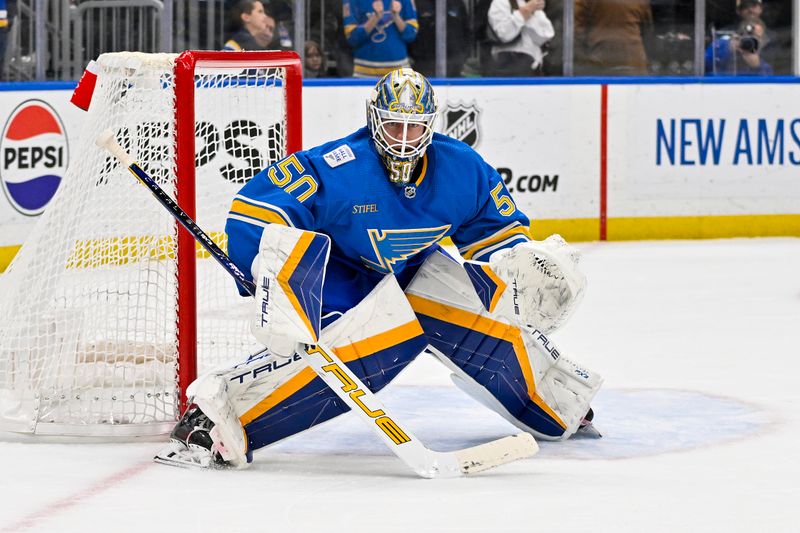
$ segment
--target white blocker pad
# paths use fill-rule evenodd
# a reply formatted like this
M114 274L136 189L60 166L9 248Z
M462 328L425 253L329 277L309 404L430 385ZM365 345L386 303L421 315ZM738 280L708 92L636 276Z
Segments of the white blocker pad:
M488 263L467 261L464 265L471 282L487 310L524 326L529 325L545 333L552 332L565 322L581 300L586 286L586 278L578 268L580 253L558 235L553 235L542 241L532 241L518 244L512 248L495 253Z
M320 410L330 406L334 393L326 388L309 385L318 376L297 353L287 359L264 350L233 366L216 370L214 374L225 383L226 394L238 418L237 424L247 430L252 448L256 449L301 431L338 414ZM426 347L423 331L402 290L393 276L386 276L360 303L322 331L320 341L328 346L372 389L379 389L390 381Z
M271 223L264 230L260 243L259 253L254 261L253 272L257 287L255 298L255 311L251 327L254 336L274 353L288 357L293 356L296 343L316 343L320 330L323 282L330 249L330 239L325 235Z
M455 374L457 385L479 401L500 414L515 425L539 438L550 440L566 439L576 432L603 380L595 373L565 359L541 330L521 326L485 308L464 268L444 254L437 252L428 258L406 290L406 294L422 325L432 352Z

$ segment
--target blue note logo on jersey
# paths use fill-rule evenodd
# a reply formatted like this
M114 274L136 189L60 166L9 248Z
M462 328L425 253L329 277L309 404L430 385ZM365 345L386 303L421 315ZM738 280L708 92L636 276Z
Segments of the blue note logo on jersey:
M0 175L4 192L14 209L25 215L33 216L41 214L54 195L66 172L68 161L68 148L66 132L59 116L51 106L40 100L26 100L14 110L5 126L0 142Z
M378 263L362 257L361 259L368 267L385 274L394 273L394 266L399 262L404 261L439 241L446 235L451 226L450 224L439 227L397 230L389 230L369 229L368 232L371 243L376 255Z

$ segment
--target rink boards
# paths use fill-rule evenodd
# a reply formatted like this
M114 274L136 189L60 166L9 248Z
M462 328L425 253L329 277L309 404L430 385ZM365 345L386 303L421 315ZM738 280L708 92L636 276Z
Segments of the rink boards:
M624 240L628 239L800 235L800 116L793 105L798 79L774 77L766 82L666 80L458 80L435 82L442 113L436 129L472 145L501 173L519 208L532 219L534 234L540 238L557 231L570 240ZM74 83L31 84L0 84L0 125L0 177L4 194L0 201L0 267L5 267L45 208L70 159L75 160L84 114L68 102ZM306 148L351 132L365 123L365 101L372 83L355 80L308 81L304 88L303 143Z

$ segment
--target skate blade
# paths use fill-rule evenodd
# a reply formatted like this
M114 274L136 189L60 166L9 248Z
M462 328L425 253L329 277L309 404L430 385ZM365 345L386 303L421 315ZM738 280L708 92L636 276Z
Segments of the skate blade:
M593 423L589 423L580 427L572 437L572 438L583 439L597 439L602 438L602 435Z
M208 450L200 448L188 448L182 444L172 443L154 456L154 462L170 466L189 469L227 469L226 465L216 462L213 457L212 453Z

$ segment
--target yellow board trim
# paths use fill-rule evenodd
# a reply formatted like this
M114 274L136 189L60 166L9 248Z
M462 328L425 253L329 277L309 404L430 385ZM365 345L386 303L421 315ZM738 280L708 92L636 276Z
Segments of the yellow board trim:
M371 355L380 351L400 344L423 333L421 326L417 320L412 321L374 336L333 350L345 364L349 362ZM312 368L306 367L279 387L271 394L259 402L240 417L242 425L248 424L291 396L310 383L317 375Z
M518 328L478 315L415 295L406 295L414 311L428 316L496 338L504 340L511 343L526 384L529 398L563 428L566 429L566 425L560 418L544 401L536 392L532 371L520 332Z
M741 215L719 216L652 217L612 218L608 220L607 237L609 241L638 240L729 238L746 237L800 237L800 214L782 215ZM569 242L599 241L599 220L595 218L574 219L536 219L531 225L530 232L532 239L541 240L554 233L560 234ZM136 260L138 256L120 251L126 246L125 241L153 239L147 236L138 236L98 240L94 242L107 242L107 246L121 248L114 265L122 265ZM21 245L0 246L0 271L5 271L19 250ZM221 231L209 234L219 244L217 236L225 236ZM210 257L198 246L198 258ZM453 245L451 238L444 238L442 244ZM171 258L171 255L164 255L161 259Z
M800 237L800 214L793 215L695 216L673 217L651 217L619 218L609 219L607 227L607 240L686 239L709 239L713 238L787 236Z
M289 284L289 280L296 269L299 263L316 235L310 232L304 232L299 239L280 272L278 273L277 280L297 313L301 318L306 326L313 340L316 342L317 338L314 327L311 322Z

